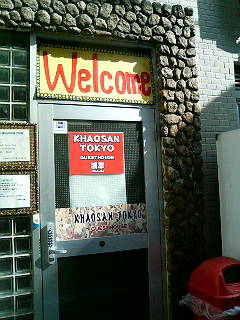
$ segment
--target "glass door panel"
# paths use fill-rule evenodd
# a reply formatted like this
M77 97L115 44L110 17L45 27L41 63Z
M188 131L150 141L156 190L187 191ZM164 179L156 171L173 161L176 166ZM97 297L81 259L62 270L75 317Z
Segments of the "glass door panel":
M136 250L115 252L58 259L59 303L59 312L61 320L74 319L85 319L92 320L97 318L103 320L124 319L129 320L136 319L145 320L150 319L149 306L148 267L147 249L140 249Z
M59 120L67 127L68 133L64 134L54 133L55 177L55 200L56 208L57 236L57 240L73 240L124 234L145 233L147 229L147 219L145 209L145 193L144 176L142 126L141 122L84 121L73 121ZM77 173L82 165L85 171L81 170L82 174L71 174L71 165ZM121 160L123 168L121 172L117 171ZM70 214L75 215L72 220L67 219ZM71 150L70 139L75 140ZM106 174L109 170L113 170L113 174ZM121 151L116 148L121 146ZM76 225L74 229L71 224Z
M58 123L65 123L68 133L64 134L54 133L55 177L55 194L57 239L65 241L72 240L79 241L99 237L99 252L92 255L84 255L58 259L59 313L60 319L72 319L80 316L86 319L92 319L96 318L108 320L123 318L130 319L137 315L138 319L147 320L149 316L147 249L129 250L123 245L120 252L113 247L110 253L104 253L105 237L123 236L138 233L146 233L147 218L143 216L145 212L145 192L143 154L142 122L96 121L89 121L77 120L71 121L60 119ZM86 161L90 174L79 174L71 175L71 166L84 166ZM105 170L118 170L119 158L123 158L123 172L119 174L105 174ZM120 143L119 134L124 141L121 152L114 153ZM75 139L75 144L72 151L69 143L71 138ZM80 148L82 156L74 157L74 152L78 152ZM145 308L136 308L140 302ZM83 160L78 158L83 156Z

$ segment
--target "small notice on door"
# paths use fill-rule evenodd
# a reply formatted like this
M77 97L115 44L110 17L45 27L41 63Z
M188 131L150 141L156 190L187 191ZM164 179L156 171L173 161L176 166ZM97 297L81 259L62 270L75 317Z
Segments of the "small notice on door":
M0 209L4 209L23 208L29 208L30 206L30 175L0 175Z
M67 121L54 121L54 134L67 134Z
M138 233L147 233L147 218L145 204L140 203L138 204L129 204L110 206L83 207L81 208L58 208L55 212L57 241L75 240L99 237L122 235L126 235Z
M124 137L123 133L108 133L86 132L70 132L69 135L70 157L70 175L78 175L101 174L124 174Z

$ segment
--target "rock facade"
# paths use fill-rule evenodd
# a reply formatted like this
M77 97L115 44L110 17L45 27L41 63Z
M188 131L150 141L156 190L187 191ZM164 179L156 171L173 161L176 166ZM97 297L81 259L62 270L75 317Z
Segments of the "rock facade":
M192 9L176 5L172 6L146 0L94 0L90 1L68 0L0 0L0 28L18 31L41 31L74 34L84 37L149 41L155 44L157 55L158 83L157 89L160 96L159 106L161 114L163 196L164 202L164 213L162 219L165 231L166 261L168 297L170 315L170 319L187 319L186 310L178 306L178 302L183 294L187 292L186 284L192 270L201 262L204 257L203 216L203 181L201 152L200 113L196 63L195 58L195 33Z

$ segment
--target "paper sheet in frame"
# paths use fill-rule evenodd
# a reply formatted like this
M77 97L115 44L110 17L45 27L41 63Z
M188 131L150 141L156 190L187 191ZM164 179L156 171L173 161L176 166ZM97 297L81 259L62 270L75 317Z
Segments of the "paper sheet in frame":
M30 208L30 175L0 175L0 209L26 208Z
M26 161L30 161L30 143L29 130L27 129L0 129L0 162L11 162Z

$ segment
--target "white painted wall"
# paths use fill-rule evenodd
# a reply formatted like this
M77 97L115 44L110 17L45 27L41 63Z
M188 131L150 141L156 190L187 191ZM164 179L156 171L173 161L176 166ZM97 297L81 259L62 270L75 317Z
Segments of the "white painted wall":
M219 183L220 203L221 219L222 245L223 255L232 257L240 260L240 234L239 230L240 226L240 186L239 188L240 180L240 129L239 129L219 134L217 141L218 165Z

